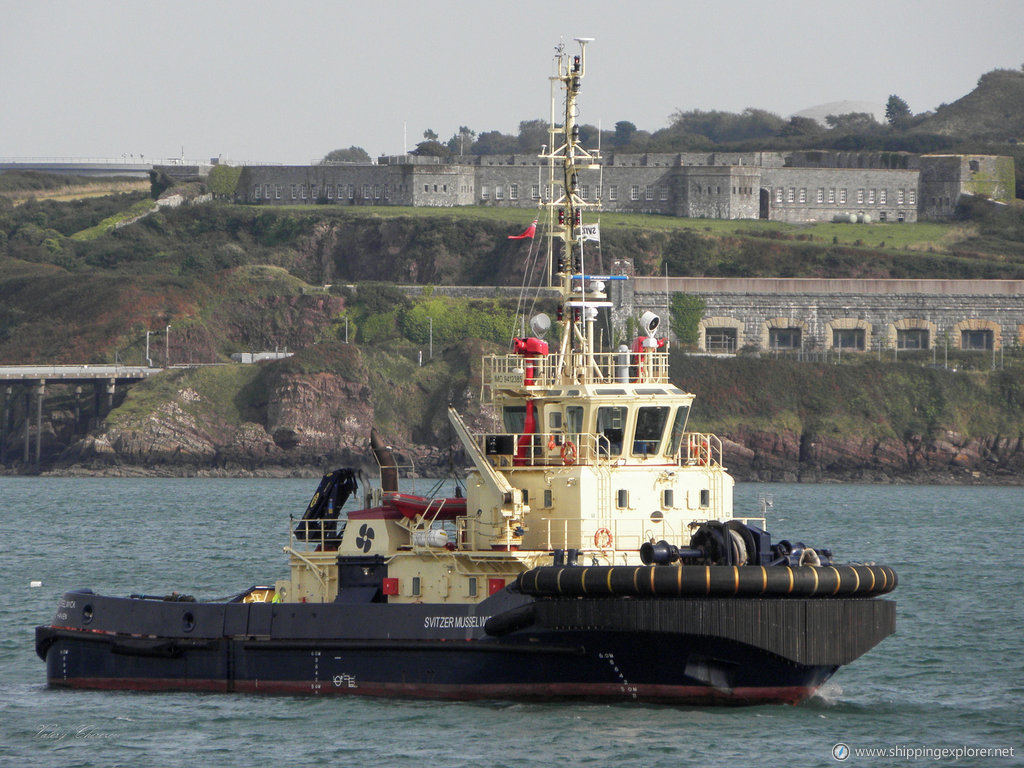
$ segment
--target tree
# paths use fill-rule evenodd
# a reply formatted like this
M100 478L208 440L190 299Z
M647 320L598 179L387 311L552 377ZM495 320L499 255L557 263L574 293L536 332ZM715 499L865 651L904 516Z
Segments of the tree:
M625 147L632 143L633 138L637 130L635 124L629 121L620 121L615 124L615 131L611 140L613 145L617 147Z
M429 140L429 139L418 143L415 149L410 152L411 155L424 156L446 157L450 154L448 147L435 140Z
M234 195L238 181L242 171L242 167L235 167L223 165L216 165L211 170L208 179L208 185L212 194L219 199L227 199Z
M906 101L894 94L889 96L885 112L886 119L890 126L894 128L904 127L912 116L912 113Z
M458 130L446 144L451 154L464 155L466 151L471 149L477 133L466 126L460 126Z
M369 155L362 147L351 146L347 149L337 149L330 152L323 158L322 163L346 162L351 163L368 162L372 161Z
M517 143L519 152L531 154L540 153L541 147L549 143L548 124L545 120L536 119L520 122Z
M516 152L518 147L518 138L507 135L496 130L482 133L478 136L472 150L473 154L481 155L498 154L512 154Z
M438 139L438 134L434 130L427 128L423 133L423 137L428 141L432 141L436 142Z
M826 115L825 120L831 129L840 131L855 132L859 132L870 131L879 127L878 123L870 113L862 112L852 112L839 115Z

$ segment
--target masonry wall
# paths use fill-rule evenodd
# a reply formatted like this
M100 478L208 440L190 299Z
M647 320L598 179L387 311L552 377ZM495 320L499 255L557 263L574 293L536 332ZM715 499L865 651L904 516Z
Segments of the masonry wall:
M991 333L990 350L1024 345L1024 281L862 280L800 280L684 278L638 278L623 286L626 311L636 317L647 309L664 314L670 293L681 292L703 297L707 306L701 328L701 345L706 347L706 328L736 328L737 347L768 348L771 329L800 329L802 350L819 350L836 347L835 331L863 330L865 352L897 348L900 331L927 331L927 348L960 349L966 334L969 344L972 332L980 332L983 344Z
M910 170L778 168L764 170L761 181L769 193L769 219L788 222L831 221L838 216L869 216L871 221L914 222L919 219L916 202L919 171Z

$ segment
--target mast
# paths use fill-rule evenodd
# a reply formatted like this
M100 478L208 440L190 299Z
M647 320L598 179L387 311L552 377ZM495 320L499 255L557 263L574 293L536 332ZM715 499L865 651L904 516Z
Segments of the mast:
M586 202L579 194L578 170L599 167L599 152L585 150L580 143L580 132L577 120L577 101L585 71L585 46L593 38L576 38L580 53L568 55L561 44L557 47L555 73L552 77L552 107L549 133L550 149L542 158L548 160L550 193L545 202L551 216L551 237L560 239L561 243L554 268L560 298L558 319L562 327L560 347L555 361L560 384L571 384L585 380L588 372L599 373L593 355L593 324L599 307L612 306L605 295L603 281L585 273L582 233L582 210L600 207L600 201ZM555 124L555 82L565 94L563 123L560 127ZM554 183L556 166L560 166L562 194L556 196Z

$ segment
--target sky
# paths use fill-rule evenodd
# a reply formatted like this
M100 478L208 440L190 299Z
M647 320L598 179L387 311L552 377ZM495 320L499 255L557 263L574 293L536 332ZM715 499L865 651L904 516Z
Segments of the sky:
M792 0L580 0L576 3L528 0L514 2L293 0L287 3L264 0L62 0L0 0L0 158L178 158L240 162L310 163L334 149L358 145L374 156L412 149L429 128L445 140L460 128L517 134L520 120L547 119L550 109L549 74L560 39L572 50L574 37L591 37L578 119L608 129L624 119L649 132L666 127L675 111L764 109L785 117L818 104L849 100L884 105L890 94L899 94L916 114L956 100L974 88L980 75L995 68L1019 69L1024 63L1024 0L858 0L851 2Z

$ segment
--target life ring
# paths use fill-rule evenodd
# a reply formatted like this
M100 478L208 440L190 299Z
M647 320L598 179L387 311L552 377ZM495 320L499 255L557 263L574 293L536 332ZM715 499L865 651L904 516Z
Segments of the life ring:
M611 549L613 542L613 537L610 530L607 528L602 527L597 530L594 535L594 545L600 549Z
M574 464L577 459L578 453L576 445L571 440L566 440L563 444L561 448L560 454L564 464L568 466Z

